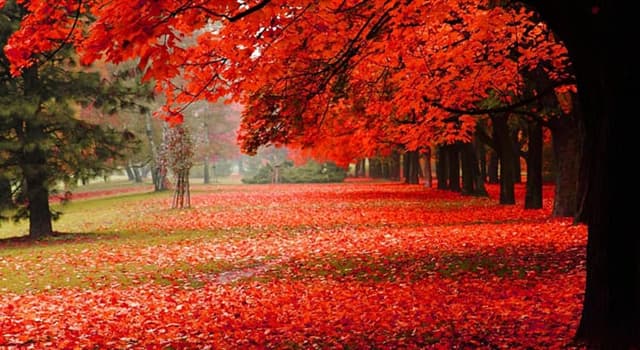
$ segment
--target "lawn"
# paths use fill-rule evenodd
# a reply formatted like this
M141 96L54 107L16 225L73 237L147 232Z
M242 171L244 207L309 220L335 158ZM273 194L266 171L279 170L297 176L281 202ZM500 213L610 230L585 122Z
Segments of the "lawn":
M78 200L65 207L65 216L53 226L64 234L38 242L0 241L0 348L13 346L39 348L238 348L366 348L387 349L404 348L568 348L579 318L585 278L586 227L572 225L570 219L550 219L552 188L545 188L545 209L525 211L519 206L498 206L496 188L490 188L491 198L477 198L393 183L349 183L330 185L292 185L254 186L226 185L194 186L191 210L169 210L171 194L142 193ZM10 235L5 223L0 234Z

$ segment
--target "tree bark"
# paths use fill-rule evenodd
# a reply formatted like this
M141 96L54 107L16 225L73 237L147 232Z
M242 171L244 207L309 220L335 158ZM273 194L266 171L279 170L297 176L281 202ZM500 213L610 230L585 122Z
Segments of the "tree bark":
M583 133L580 120L574 115L564 115L559 118L553 119L549 123L552 139L553 152L556 171L555 178L555 192L552 216L557 217L572 217L577 214L578 204L578 183L580 168L580 160L582 156L581 143L582 143ZM574 108L580 108L576 103Z
M463 184L462 193L468 195L483 196L487 195L486 189L484 185L484 179L481 174L479 161L477 155L477 150L478 144L475 142L460 144L462 159L462 180Z
M375 158L371 158L369 163L370 165L370 174L372 178L383 178L382 161L380 158L376 157Z
M479 161L480 171L480 176L483 182L488 180L487 179L487 158L486 160L487 152L485 144L479 143L476 148L477 150L477 157Z
M448 189L455 192L461 192L460 181L460 159L459 144L447 145L448 161L448 174L449 178L448 183Z
M615 155L633 149L633 137L626 116L633 108L634 99L630 97L630 87L634 85L633 67L637 66L636 55L631 52L631 45L624 45L632 40L635 11L631 2L604 0L596 4L577 1L536 2L543 15L567 46L576 76L585 130L581 176L585 195L581 200L583 210L580 218L588 223L587 264L587 280L581 320L576 336L577 340L585 342L590 349L640 349L640 235L630 227L637 225L635 218L628 215L628 210L614 210L615 203L626 204L621 198L624 190L626 198L630 198L628 184L622 180L629 171L624 162L614 161Z
M437 184L437 189L444 190L448 189L448 173L447 175L448 167L448 155L446 151L446 146L442 145L437 148L436 170Z
M3 174L0 174L0 213L4 209L11 207L13 205L12 194L11 183L7 177Z
M515 157L513 164L514 170L513 168L514 183L518 184L522 183L522 174L521 176L522 170L520 160L520 153L521 149L518 137L518 130L514 130L510 132L511 144L513 148L513 153Z
M431 148L427 147L424 154L424 161L425 163L423 171L424 179L424 185L427 189L432 187L432 179L431 158Z
M475 156L474 152L473 147L470 143L465 143L460 145L461 149L462 158L462 195L473 195L475 192L475 174L474 169Z
M420 165L419 162L419 151L409 151L405 153L404 159L405 179L405 183L410 184L418 184L419 182Z
M542 126L540 122L536 120L530 120L528 123L528 134L529 138L528 142L527 163L527 176L525 200L525 209L541 209L543 205L542 167L543 135Z
M400 178L400 156L397 152L393 151L390 158L389 169L389 178L393 180L399 180Z
M490 150L489 153L488 172L487 174L488 178L488 182L491 184L495 184L499 183L499 178L498 174L499 168L499 158L497 152L494 150Z
M206 155L203 160L203 183L205 184L209 184L210 182L210 178L209 163L208 158Z
M49 204L49 192L43 176L39 176L39 172L36 172L26 177L27 193L29 216L29 237L34 238L39 238L53 234L52 223L52 217Z
M500 161L500 204L516 204L515 195L514 183L515 177L514 173L515 168L513 164L517 159L509 132L507 122L507 115L491 115L491 119L493 124L493 138L496 144L496 148Z

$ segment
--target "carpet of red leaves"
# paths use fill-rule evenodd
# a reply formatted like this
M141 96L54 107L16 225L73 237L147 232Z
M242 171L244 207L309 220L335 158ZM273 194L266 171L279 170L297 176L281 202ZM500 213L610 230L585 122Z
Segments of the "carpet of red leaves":
M138 205L143 214L117 228L137 231L139 235L191 231L212 231L211 237L201 235L168 243L137 245L95 243L95 249L46 255L37 265L19 256L0 257L0 267L58 272L70 264L79 269L98 269L126 262L163 268L178 264L194 267L192 271L180 270L173 283L163 284L148 279L136 285L120 286L116 283L85 288L64 288L20 294L0 294L0 347L55 348L182 348L245 349L249 348L466 349L567 348L576 329L583 295L586 227L572 225L570 219L550 219L552 188L545 188L545 209L524 211L520 206L500 206L495 199L482 199L406 185L353 183L336 185L222 186L192 195L192 210L167 210L168 200L146 200ZM252 267L239 267L223 274L200 273L194 268L212 261L253 261ZM186 278L199 280L197 285L180 283ZM496 198L496 188L491 187L491 197Z

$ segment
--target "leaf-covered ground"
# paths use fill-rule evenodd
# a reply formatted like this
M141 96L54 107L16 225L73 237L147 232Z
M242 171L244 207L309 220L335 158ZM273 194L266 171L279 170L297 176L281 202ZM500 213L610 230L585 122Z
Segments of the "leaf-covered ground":
M210 348L214 349L281 348L287 349L326 348L390 349L403 348L567 348L579 319L585 274L584 265L586 229L567 220L549 219L552 189L545 189L545 210L524 211L520 206L499 206L494 199L470 198L411 185L352 183L339 185L211 186L193 192L193 210L169 210L169 195L144 195L84 202L86 220L92 222L92 234L75 233L36 243L0 243L0 347L55 348ZM497 188L490 188L495 199Z

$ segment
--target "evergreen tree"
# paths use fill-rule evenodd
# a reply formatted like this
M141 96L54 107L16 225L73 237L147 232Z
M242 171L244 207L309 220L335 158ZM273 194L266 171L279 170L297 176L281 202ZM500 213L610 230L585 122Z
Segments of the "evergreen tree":
M15 77L9 73L9 64L4 53L0 53L0 172L4 178L0 183L0 195L4 203L0 208L15 204L18 209L11 213L14 220L29 218L29 236L35 238L52 234L52 220L58 216L49 206L49 197L58 182L74 180L102 175L109 171L113 163L129 145L133 135L78 119L78 110L81 105L100 98L105 101L112 100L118 84L109 86L103 83L98 73L85 71L77 65L69 47L61 46L47 57L40 58L38 62ZM10 1L0 12L0 43L4 46L11 33L16 30L24 13L22 8Z

